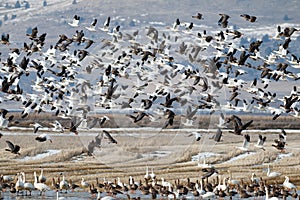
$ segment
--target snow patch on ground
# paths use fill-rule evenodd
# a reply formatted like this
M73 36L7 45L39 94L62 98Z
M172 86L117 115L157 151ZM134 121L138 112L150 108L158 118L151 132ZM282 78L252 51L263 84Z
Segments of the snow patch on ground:
M30 161L42 159L47 157L50 156L57 154L61 152L61 150L48 150L44 153L38 154L34 156L26 156L23 158L18 160L21 161Z
M230 163L236 161L240 159L245 158L252 155L256 154L256 152L248 152L241 154L232 158L225 162L223 162L223 164L228 163Z

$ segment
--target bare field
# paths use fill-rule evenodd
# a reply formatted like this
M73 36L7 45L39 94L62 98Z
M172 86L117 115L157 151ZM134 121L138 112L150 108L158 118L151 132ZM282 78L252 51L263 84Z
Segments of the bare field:
M40 143L34 140L35 136L31 130L23 131L17 130L12 127L8 130L2 130L3 136L0 141L0 165L1 174L14 175L18 172L23 171L27 174L27 179L33 181L33 171L40 172L40 168L44 168L44 174L48 177L49 185L52 177L58 177L61 172L65 173L67 179L71 179L75 182L79 182L83 176L88 181L94 182L96 178L112 180L118 177L126 183L130 175L137 179L143 179L146 167L153 168L158 178L164 178L168 180L182 179L183 181L187 178L198 179L202 176L201 168L197 165L199 161L192 161L192 157L200 153L213 153L213 156L206 158L206 162L214 165L222 177L230 177L240 180L249 181L252 173L272 183L274 181L282 184L285 175L289 176L291 181L297 185L300 185L300 163L299 132L286 130L288 134L286 152L282 153L270 145L278 136L278 131L265 131L255 132L250 129L257 129L256 124L264 124L265 128L272 128L267 125L272 122L264 117L257 117L248 132L251 138L249 152L244 152L236 148L242 145L243 136L238 136L223 130L222 142L217 143L210 139L214 133L203 131L201 140L196 142L194 137L188 137L191 131L196 129L196 126L189 129L167 129L163 130L142 128L136 129L115 129L111 132L119 144L111 144L104 140L101 149L96 149L93 156L88 156L86 148L88 143L103 129L80 130L78 136L67 133L61 134L43 130L39 131L49 133L53 139L53 143L48 142ZM5 140L9 140L21 146L21 155L15 155L5 151L6 145ZM258 138L259 133L267 136L265 151L254 147ZM267 163L271 165L271 171L276 171L282 173L281 177L274 179L269 179L266 174ZM284 128L288 127L295 122L283 117L277 123L285 124ZM56 153L44 157L40 156L51 151ZM242 116L245 120L254 118L250 116Z

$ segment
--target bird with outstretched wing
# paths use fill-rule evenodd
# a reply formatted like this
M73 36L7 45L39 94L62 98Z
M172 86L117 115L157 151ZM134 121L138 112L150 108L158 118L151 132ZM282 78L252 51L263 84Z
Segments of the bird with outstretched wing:
M113 143L117 144L117 142L111 135L108 131L103 130L104 135L104 139L105 138L109 140L109 143Z
M10 149L4 149L7 151L11 152L11 153L20 155L19 150L20 152L20 146L19 145L15 145L10 141L7 140L6 142L9 148Z

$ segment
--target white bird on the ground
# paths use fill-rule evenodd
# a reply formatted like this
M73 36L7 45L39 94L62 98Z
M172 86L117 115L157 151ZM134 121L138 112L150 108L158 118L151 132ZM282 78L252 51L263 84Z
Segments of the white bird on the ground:
M150 177L149 171L148 164L146 167L146 173L144 177L144 179L149 180L150 180L151 176Z
M21 191L22 193L24 189L24 183L22 177L23 176L19 173L18 172L17 178L17 182L15 183L15 187L17 194Z
M289 177L287 176L285 176L285 181L283 183L283 187L284 187L290 190L291 189L295 189L296 187L294 184L289 181Z
M29 191L29 195L31 196L31 193L34 189L35 191L35 188L32 183L28 182L26 182L26 179L25 172L21 172L21 173L23 177L24 187L25 192L26 190L26 194L27 196L27 191Z
M38 178L35 171L34 172L34 187L38 190L40 191L40 195L42 195L42 193L50 190L50 187L48 186L44 183L42 183L38 182Z
M156 174L154 172L153 167L151 170L150 176L152 180L155 180L156 178Z
M1 181L4 183L9 183L13 181L15 179L11 177L12 176L6 175L1 174L0 178L0 182Z
M227 185L226 180L227 182L227 177L224 177L223 179L223 183L221 183L221 179L219 179L219 181L218 185L214 188L214 192L217 191L225 191L227 189Z
M198 155L198 167L205 168L210 168L214 167L210 164L207 164L206 161L206 157L204 154L203 162L201 165L200 160L200 155Z
M265 200L279 200L279 198L275 197L273 197L269 198L269 190L268 186L265 186L266 195Z
M81 187L85 188L89 188L90 187L90 183L89 183L86 181L85 180L82 176L81 185Z
M41 170L40 174L38 178L38 181L41 183L45 183L47 179L46 176L43 175L43 170L41 167Z
M59 187L61 191L64 190L65 190L66 194L67 192L67 191L69 188L69 183L65 180L65 176L63 173L63 177L59 184Z
M267 176L271 178L277 177L281 175L281 173L275 171L271 172L269 163L268 165L267 172Z
M214 192L208 192L210 191L206 192L205 194L199 196L203 199L214 199L216 195Z

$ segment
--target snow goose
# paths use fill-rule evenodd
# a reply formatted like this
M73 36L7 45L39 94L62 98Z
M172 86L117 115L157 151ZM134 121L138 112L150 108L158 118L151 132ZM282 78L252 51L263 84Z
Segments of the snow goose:
M266 136L263 137L260 133L259 135L259 139L258 140L256 145L255 143L255 147L259 148L260 149L265 150L264 146L263 146L266 140Z
M116 198L111 196L105 196L101 198L97 198L97 200L99 199L100 200L116 200Z
M177 18L175 22L173 23L172 30L177 31L180 25L180 20Z
M61 123L57 120L55 120L54 123L50 123L53 127L54 125L53 131L63 133L64 131L64 129Z
M48 134L45 133L41 134L34 139L37 140L39 142L44 142L48 140L51 142L49 143L52 143L52 139Z
M250 140L250 135L249 134L245 134L244 137L243 145L238 147L236 147L243 151L249 151L248 148L249 148Z
M40 191L40 195L42 195L42 193L50 190L50 187L48 186L44 183L40 183L38 182L38 178L35 171L34 172L34 187L38 190Z
M100 28L101 30L107 32L109 30L110 20L111 19L110 16L108 16L105 21L103 25L104 26Z
M74 15L72 23L69 22L68 24L72 27L78 27L79 26L80 16L76 15Z
M31 124L34 128L34 133L38 133L36 132L40 129L38 128L44 127L42 125L36 122L32 124Z
M27 191L29 191L29 195L31 196L31 192L35 189L32 183L28 182L26 182L26 179L25 172L21 172L21 173L23 177L24 187L25 192L26 190L26 194L27 196Z
M97 31L96 30L95 28L97 23L97 19L95 18L90 25L91 26L85 27L85 28L90 31L93 32Z
M190 134L186 136L189 137L190 137L194 135L196 141L200 141L200 140L202 136L199 132L193 132Z

